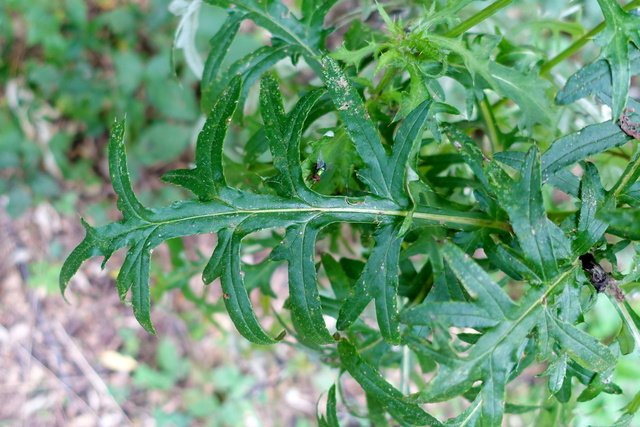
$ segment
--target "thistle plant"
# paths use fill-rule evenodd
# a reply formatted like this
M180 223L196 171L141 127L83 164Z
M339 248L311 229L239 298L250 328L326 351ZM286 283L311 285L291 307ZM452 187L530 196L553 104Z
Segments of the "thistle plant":
M228 16L212 40L201 78L201 107L207 119L197 140L194 168L169 171L161 179L188 190L192 196L156 210L144 206L134 194L127 169L124 119L113 124L109 146L110 175L123 219L97 228L84 222L86 237L67 258L59 279L62 292L85 260L101 255L105 263L117 249L129 247L115 282L121 300L130 299L136 319L151 334L150 260L154 247L190 235L216 233L218 242L201 270L205 285L219 278L225 309L242 337L263 346L289 339L322 355L322 359L359 382L367 398L366 416L374 426L388 425L388 416L401 425L500 426L506 413L529 414L541 425L567 425L578 402L621 391L611 378L621 357L638 358L640 320L628 297L637 287L637 255L626 275L617 269L616 254L626 248L637 253L640 236L637 129L640 107L629 95L630 77L640 72L640 18L630 12L637 0L622 8L613 0L598 0L605 22L591 31L578 31L563 50L554 56L525 44L515 45L496 27L482 33L491 17L512 2L499 0L463 21L460 17L473 0L440 2L410 11L403 19L391 18L384 3L366 6L381 17L381 29L365 25L355 14L339 48L330 51L325 45L338 0L302 0L294 12L278 0L206 0ZM265 328L253 306L251 293L274 296L268 284L248 287L249 273L270 275L279 264L288 270L288 297L285 305L262 315L278 317L274 327ZM599 298L609 297L622 322L619 333L603 341L584 331L585 317ZM244 19L268 31L269 43L225 67L225 59ZM537 366L543 377L530 405L514 404L506 390L528 368ZM234 124L261 123L242 145L245 163L240 166L226 154L225 137ZM276 238L254 241L272 251L257 269L242 263L243 245L255 233L268 228ZM588 40L596 34L601 56L557 84L560 69L579 50L598 47ZM320 425L339 426L339 383L330 389ZM445 421L443 411L428 412L423 405L461 397L461 413ZM279 78L279 63L286 60L312 76L296 84ZM640 401L637 393L614 425L630 425ZM251 88L259 83L259 108L255 114L246 106ZM611 120L592 114L596 100L610 106ZM360 239L346 249L345 229ZM610 260L613 270L607 273L598 262ZM596 269L602 276L597 289L592 285ZM587 255L590 263L584 270L580 258Z

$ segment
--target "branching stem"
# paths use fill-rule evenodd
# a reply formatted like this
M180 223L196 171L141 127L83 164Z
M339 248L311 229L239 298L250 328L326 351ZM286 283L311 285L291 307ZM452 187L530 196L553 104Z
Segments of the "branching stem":
M472 16L444 34L447 37L457 37L476 25L488 18L513 2L513 0L499 0Z
M636 175L637 171L640 166L640 151L638 151L631 162L632 166L626 170L623 176L621 176L618 182L613 190L611 194L612 197L617 198L621 192L625 190L629 184L631 180L635 177L637 179Z
M185 217L165 222L187 221L205 217L213 217L232 214L244 214L255 215L275 213L285 214L294 212L299 213L309 212L326 213L351 213L370 214L384 216L406 217L413 211L405 210L398 210L367 208L353 207L345 208L339 207L280 208L260 209L251 210L246 209L193 216ZM510 224L504 222L487 219L423 212L413 212L412 216L414 220L418 219L446 224L458 224L496 229L507 231L511 230Z
M484 118L487 133L493 154L501 151L500 147L500 143L499 139L497 126L493 112L494 110L491 105L488 99L485 95L479 105L480 110Z
M540 76L543 76L549 73L551 69L574 54L586 44L593 39L593 37L604 29L606 25L605 20L578 39L571 45L559 54L542 65L540 69ZM640 6L640 0L634 0L623 7L623 10L628 11L639 6Z

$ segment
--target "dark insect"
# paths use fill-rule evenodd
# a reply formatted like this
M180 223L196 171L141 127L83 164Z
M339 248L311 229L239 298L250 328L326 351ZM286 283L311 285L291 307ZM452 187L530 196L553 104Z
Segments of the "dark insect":
M314 167L314 170L311 179L315 182L317 182L321 180L323 175L326 171L326 167L325 162L319 159L316 163Z
M580 256L579 258L582 263L583 270L589 273L589 280L599 294L605 291L610 282L610 277L604 270L600 264L596 262L596 261L592 254L588 253Z
M589 274L589 280L597 292L601 293L606 291L619 302L623 302L625 299L624 293L617 283L617 281L609 275L595 259L592 254L588 253L580 256L579 258L582 263L583 270Z

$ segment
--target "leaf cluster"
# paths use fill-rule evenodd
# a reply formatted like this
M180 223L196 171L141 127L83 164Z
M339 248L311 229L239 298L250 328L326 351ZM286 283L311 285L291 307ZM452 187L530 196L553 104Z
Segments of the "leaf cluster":
M19 216L28 208L45 200L53 203L60 212L75 212L76 194L62 191L62 180L91 188L103 185L95 164L103 157L102 149L114 117L129 116L129 131L136 141L131 148L134 177L142 166L155 166L174 159L186 149L193 131L191 126L199 114L194 93L181 89L195 79L182 72L181 61L176 61L174 74L170 63L173 17L163 2L151 1L142 5L135 2L116 7L112 3L69 0L20 2L9 0L0 3L0 78L3 88L3 101L0 106L0 167L4 172L0 180L0 192L8 196L7 212L13 217Z
M302 0L298 16L277 0L207 1L228 10L227 20L212 38L201 86L206 121L198 138L194 168L171 171L162 180L189 190L194 196L154 210L143 205L132 191L124 147L125 121L114 123L109 144L110 175L123 219L97 228L85 223L86 237L67 259L60 277L61 291L86 259L101 255L106 262L117 249L129 247L115 284L123 302L130 296L136 318L152 334L149 269L152 250L165 241L196 234L217 233L217 244L203 271L203 281L208 284L219 278L227 311L241 335L256 344L272 344L284 339L287 330L300 344L315 350L358 382L366 393L369 419L382 426L387 413L402 425L500 425L506 413L538 412L543 418L562 413L558 408L570 401L575 382L586 386L577 401L591 400L599 394L622 392L610 379L620 357L638 349L640 320L628 303L614 306L621 313L622 329L605 344L579 327L597 297L577 258L588 252L608 259L639 240L637 200L638 153L631 136L615 121L605 121L559 136L549 129L558 119L546 89L552 85L537 75L538 69L529 63L504 61L513 46L497 34L456 34L457 13L464 1L426 11L407 24L392 21L382 7L377 8L390 30L365 41L353 31L338 54L329 54L323 45L330 30L323 28L324 17L337 1ZM284 230L265 263L287 264L289 293L286 305L276 313L285 330L263 327L254 309L241 258L245 238L263 229ZM605 48L602 59L580 69L560 91L554 103L562 106L593 93L618 111L621 94L611 62L634 69L636 50L630 47L630 56L613 55ZM262 180L254 187L232 182L232 161L225 156L225 138L254 82L260 81L259 112L263 125L244 146ZM508 384L534 364L546 364L547 392L540 406L522 406L506 400ZM287 57L294 63L304 60L320 82L306 84L294 105L286 109L280 82L268 69ZM231 43L245 18L270 31L272 42L222 69ZM344 223L361 236L356 260L336 244L317 256L318 241L328 235L337 240ZM461 395L471 403L462 413L444 423L424 410L422 404L452 400ZM602 165L588 160L615 151L625 158L624 171L607 187L600 176ZM462 118L441 81L446 75L464 88L467 120ZM320 159L330 165L341 156L356 159L351 166L337 165L338 172L315 181L308 178ZM383 376L400 363L418 391L410 395ZM321 425L338 425L336 388L331 388ZM547 209L549 192L569 199L572 207L559 212ZM623 286L636 280L634 273L626 277L614 271ZM636 409L630 409L618 421L627 425ZM629 109L626 123L638 123L639 116ZM406 369L409 354L420 362ZM364 77L372 69L381 79ZM337 181L320 190L322 180Z

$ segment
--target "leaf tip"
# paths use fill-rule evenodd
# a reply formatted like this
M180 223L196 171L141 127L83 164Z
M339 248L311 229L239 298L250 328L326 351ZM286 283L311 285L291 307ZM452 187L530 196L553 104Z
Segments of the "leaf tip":
M149 320L147 323L143 324L141 322L141 326L149 333L155 336L157 336L157 333L151 321Z

